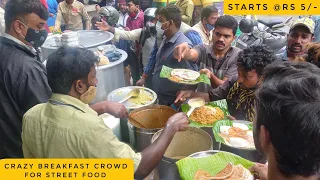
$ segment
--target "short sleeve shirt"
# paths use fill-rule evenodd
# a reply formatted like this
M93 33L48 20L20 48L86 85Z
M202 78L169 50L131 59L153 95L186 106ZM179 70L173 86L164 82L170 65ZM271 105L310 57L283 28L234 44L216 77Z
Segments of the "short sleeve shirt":
M135 153L127 144L120 142L109 127L105 125L103 119L98 116L97 113L86 104L82 103L80 100L67 95L57 94L53 94L48 103L40 104L30 109L23 117L22 137L23 145L23 151L25 158L121 158L132 159L134 162L134 169L136 170L141 160L141 153ZM50 103L52 100L66 105L59 105Z
M193 48L198 52L198 58L197 63L200 69L204 69L204 68L208 69L214 73L218 78L222 80L225 77L229 78L233 76L237 76L237 59L241 51L242 50L236 47L230 47L229 51L226 53L225 57L221 59L217 59L214 54L213 51L213 44L209 44L211 45L200 45ZM204 84L200 84L198 88L199 93L200 92L206 92L212 88Z

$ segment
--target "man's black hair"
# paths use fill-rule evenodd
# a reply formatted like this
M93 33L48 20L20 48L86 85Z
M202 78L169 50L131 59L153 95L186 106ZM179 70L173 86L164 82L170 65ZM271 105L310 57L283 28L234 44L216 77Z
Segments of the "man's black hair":
M320 69L311 63L301 62L279 62L266 66L263 76L264 81L261 87L257 92L256 111L256 133L259 133L260 128L263 124L269 133L271 143L272 143L278 168L282 174L288 177L296 175L306 177L315 175L319 176L320 170L320 80Z
M177 28L180 28L181 23L182 19L181 16L181 12L180 8L175 5L171 4L168 5L168 6L161 8L159 14L164 16L168 22L169 21L172 20Z
M213 13L218 13L218 9L214 6L213 5L205 7L204 7L201 12L201 20L205 19L204 18L208 19L209 16Z
M6 31L10 28L12 23L16 20L20 20L27 24L25 17L27 15L33 13L39 16L41 19L46 20L48 19L48 12L46 8L40 1L41 0L9 0L6 5L5 8L5 19Z
M89 72L90 72L91 68L95 67L99 60L97 56L95 56L93 52L84 48L63 46L65 47L60 47L57 51L49 56L46 67L47 71L48 82L51 88L53 93L68 94L71 89L73 83L77 80L83 79L87 80Z
M245 49L240 53L238 58L237 61L237 65L242 67L246 71L256 70L257 73L260 77L265 67L273 62L277 59L273 52L268 46L264 45L254 45L256 46L251 46Z
M135 5L139 5L140 7L140 0L127 0L127 3L131 2Z
M232 29L233 33L234 36L236 33L238 28L238 24L237 20L233 17L229 15L222 15L224 16L220 16L217 20L215 24L215 28L220 27L225 28Z

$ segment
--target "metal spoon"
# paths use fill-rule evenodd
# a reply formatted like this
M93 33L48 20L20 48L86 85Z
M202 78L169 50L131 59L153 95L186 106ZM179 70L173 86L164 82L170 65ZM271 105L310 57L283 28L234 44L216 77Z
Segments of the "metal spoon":
M205 101L204 98L192 98L194 99L190 99L188 102L189 107L190 105L190 109L187 113L188 118L196 108L200 107L205 105Z
M136 88L134 89L132 89L129 93L127 97L119 102L120 103L122 103L133 97L137 97L140 93L140 89Z

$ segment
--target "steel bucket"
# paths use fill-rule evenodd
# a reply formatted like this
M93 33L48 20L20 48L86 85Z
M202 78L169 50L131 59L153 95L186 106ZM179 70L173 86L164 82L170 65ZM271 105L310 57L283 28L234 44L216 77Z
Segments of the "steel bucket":
M137 152L141 152L142 151L148 146L151 144L151 140L153 135L157 132L164 127L168 119L173 115L177 113L173 108L167 106L159 105L150 105L145 107L139 108L134 110L129 113L128 124L130 144L132 148L134 148ZM132 117L136 120L143 125L149 129L138 127L131 121L130 117Z
M187 157L194 153L201 151L211 150L213 144L212 139L209 134L198 128L190 127L185 131L180 131L176 133L172 140L163 157L157 167L158 174L160 180L181 180L176 164L175 163L182 158ZM153 143L161 134L162 130L158 131L152 138Z

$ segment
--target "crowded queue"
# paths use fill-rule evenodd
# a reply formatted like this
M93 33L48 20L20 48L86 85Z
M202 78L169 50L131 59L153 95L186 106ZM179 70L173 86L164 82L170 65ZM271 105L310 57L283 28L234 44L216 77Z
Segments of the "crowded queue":
M129 16L126 24L132 28L126 30L111 25L103 20L95 24L98 29L115 33L115 42L120 39L136 41L133 45L142 49L142 53L146 53L143 74L139 73L139 60L130 60L131 67L135 68L134 83L138 85L144 85L147 78L151 75L151 87L157 93L159 104L177 108L192 97L203 97L207 103L226 98L231 120L242 119L253 122L253 135L256 149L266 157L268 165L258 163L250 169L262 179L319 179L320 164L318 146L320 142L319 102L320 88L320 71L319 67L320 43L313 43L316 23L310 18L301 18L292 23L288 35L287 49L281 57L276 57L267 45L255 45L242 50L231 45L236 38L238 23L234 17L228 15L218 16L214 6L203 9L200 22L193 27L189 27L190 21L189 7L182 10L177 6L188 2L178 1L177 5L167 5L160 9L151 9L141 10L139 0L128 0ZM186 129L189 125L188 117L182 111L170 117L157 140L141 152L136 152L128 145L118 140L111 130L98 115L108 113L116 117L128 117L128 111L123 105L116 102L106 101L92 104L97 92L98 85L96 67L100 60L92 51L79 47L61 47L48 58L46 68L40 60L39 49L47 38L46 22L50 15L47 8L38 0L7 0L5 6L5 30L0 39L0 158L128 158L134 161L135 178L141 179L149 175L160 161L175 134ZM211 82L211 86L189 86L177 84L159 76L163 66L194 70L207 75ZM58 31L61 19L71 16L63 13L64 8L75 6L82 10L84 5L77 1L66 1L60 3L54 30ZM80 17L74 17L75 23L67 23L67 29L90 29L89 18L83 10ZM147 48L141 47L138 41L144 33L153 38Z

